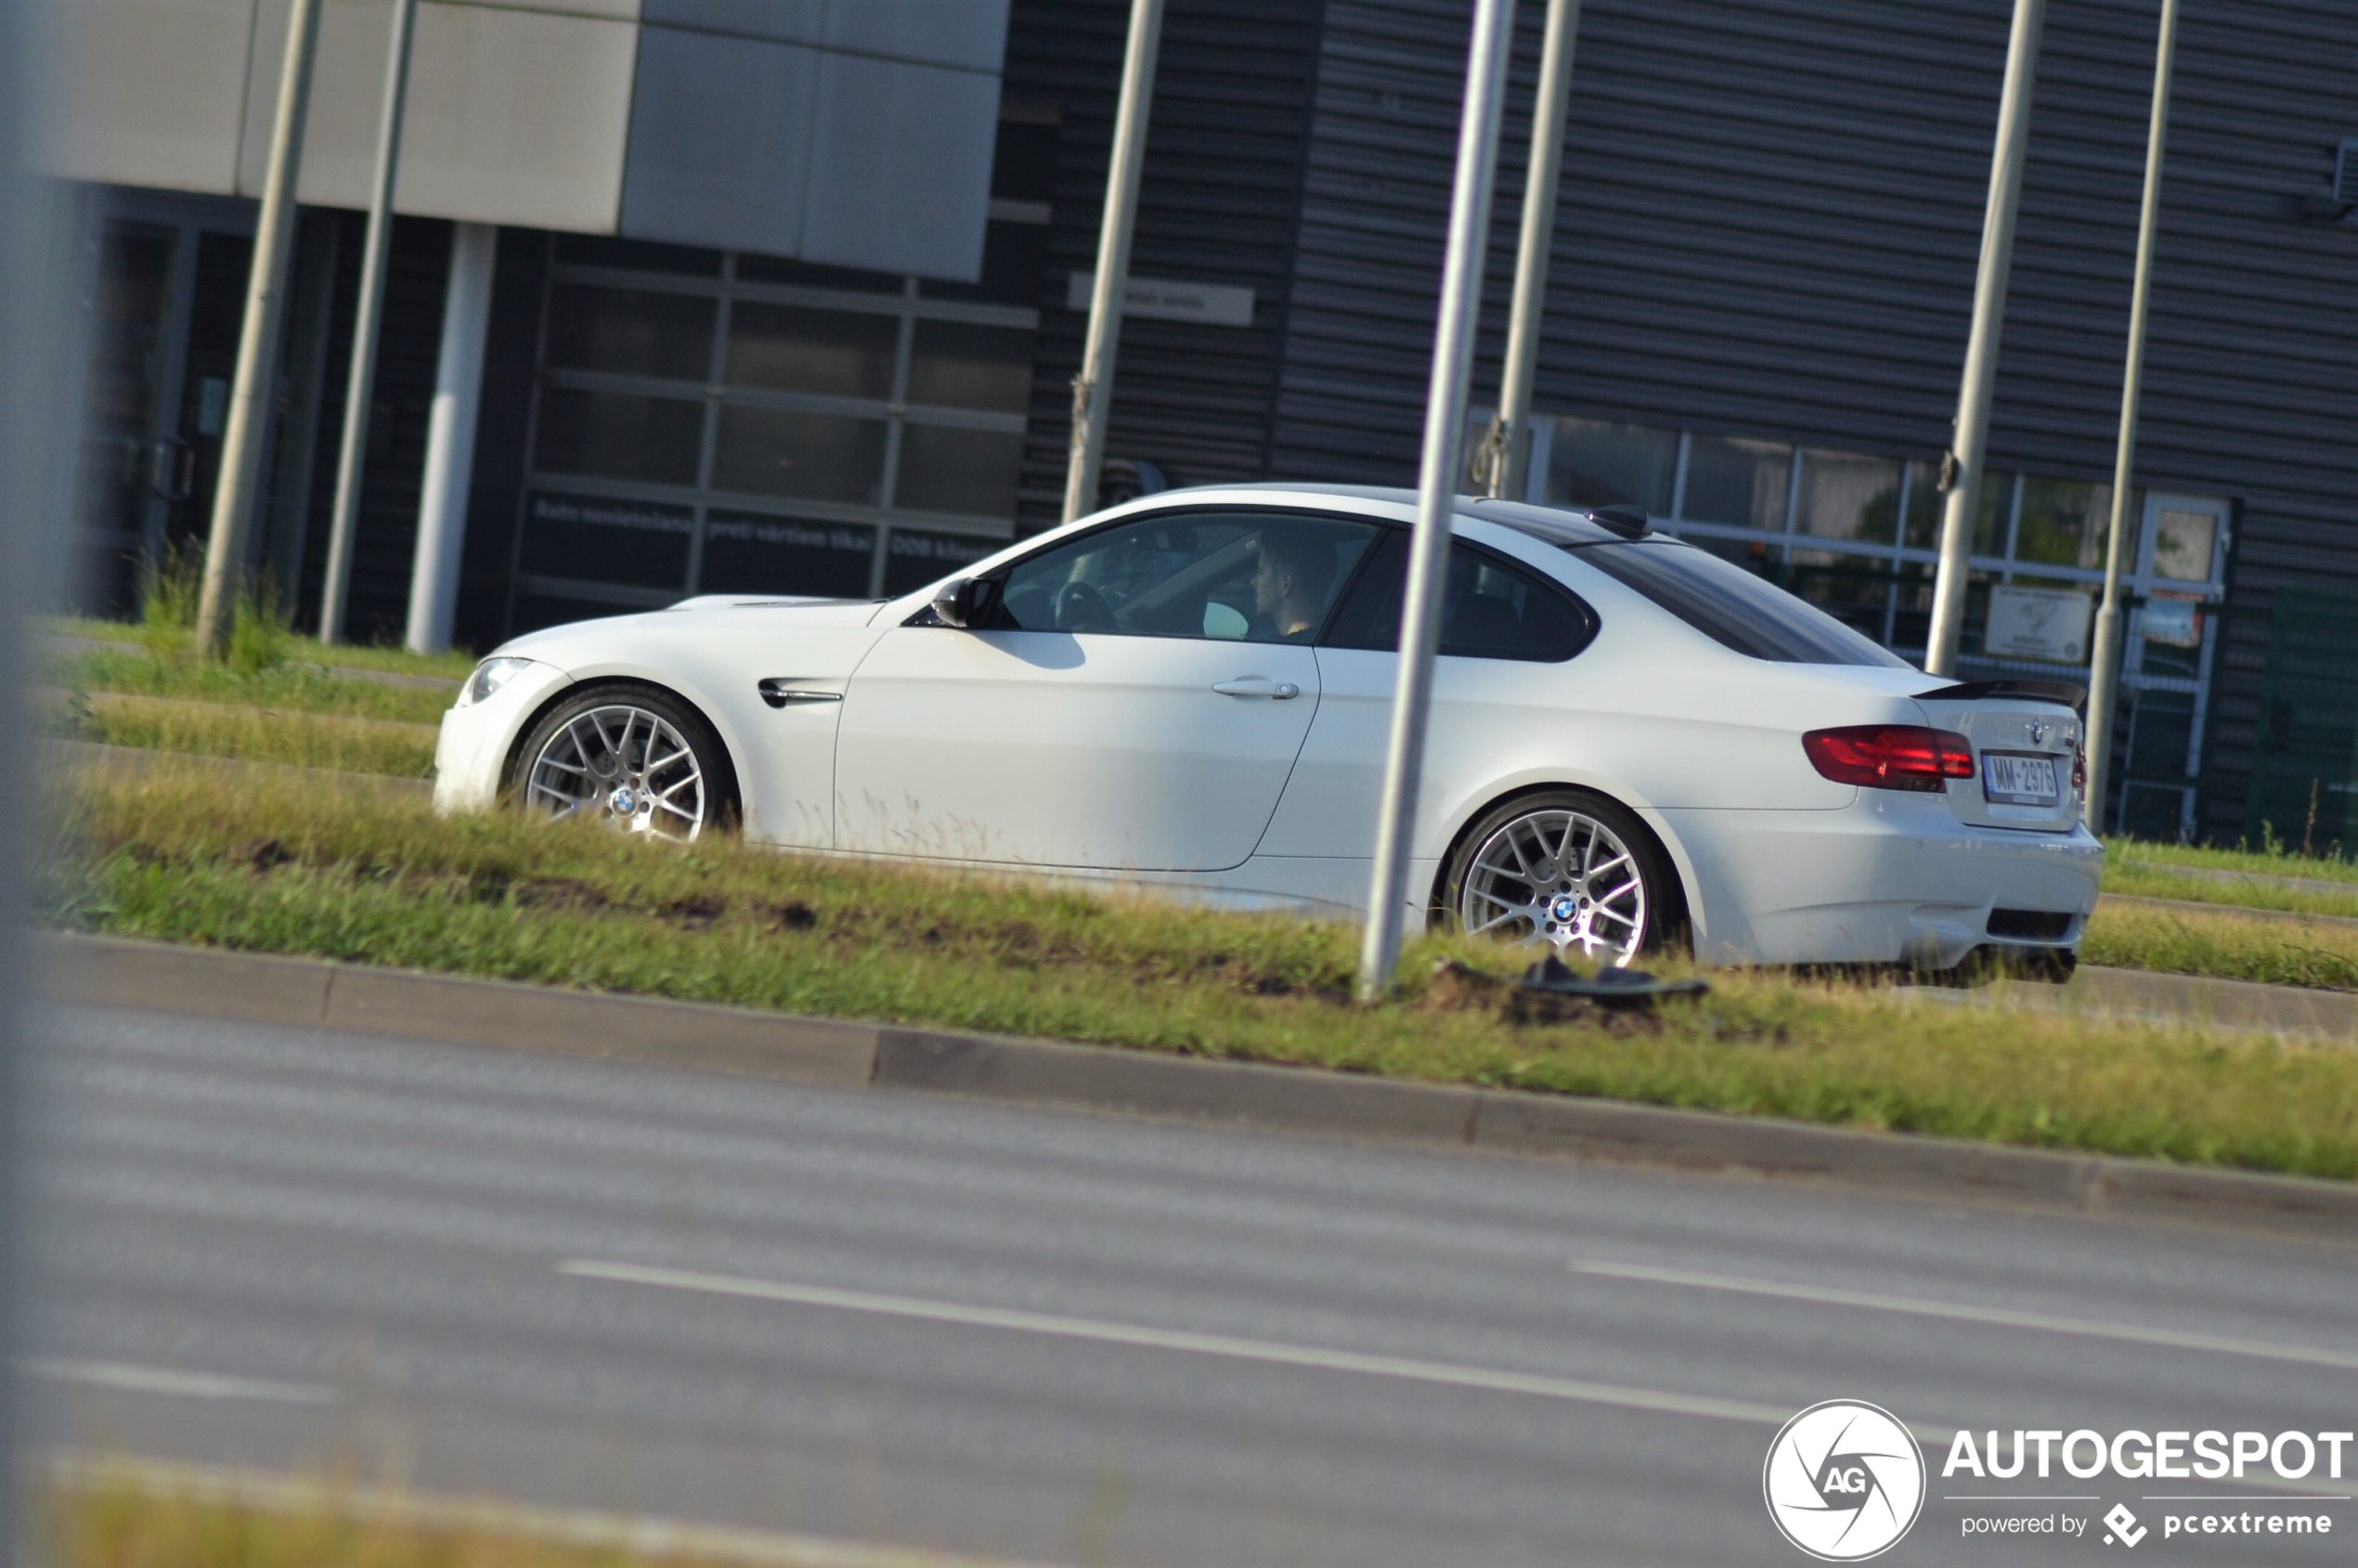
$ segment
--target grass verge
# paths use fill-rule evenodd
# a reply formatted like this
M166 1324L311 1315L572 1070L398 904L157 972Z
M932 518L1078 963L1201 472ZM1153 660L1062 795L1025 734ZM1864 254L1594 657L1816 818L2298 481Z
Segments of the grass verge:
M590 829L554 829L506 815L444 821L408 802L367 801L264 779L226 797L204 777L163 768L136 777L82 774L66 787L43 880L50 924L119 935L852 1017L883 1019L1835 1123L2339 1177L2358 1176L2358 1051L2258 1037L1928 1005L1889 991L1750 973L1714 973L1711 995L1647 1015L1518 1025L1484 989L1434 978L1445 959L1501 972L1528 955L1439 937L1410 945L1398 1000L1365 1008L1347 1000L1356 937L1347 927L1285 917L1239 915L1016 880L781 854L724 840L671 852Z
M2080 954L2086 963L2290 986L2348 990L2358 989L2358 929L2318 922L2289 923L2222 907L2215 910L2159 910L2101 902L2090 924Z
M337 678L319 667L292 662L250 670L198 658L190 654L94 648L55 659L47 666L46 680L66 690L234 705L386 721L434 724L450 705L455 693L385 685L377 682Z
M102 693L68 694L53 712L49 732L58 736L120 746L422 779L433 773L436 730L421 725Z
M99 1477L91 1484L52 1484L38 1496L38 1560L53 1568L637 1568L643 1563L692 1568L765 1562L785 1568L823 1560L780 1541L775 1551L701 1553L693 1534L661 1550L640 1549L622 1523L563 1517L546 1520L498 1504L431 1506L397 1494L365 1492L332 1483L284 1485L266 1502Z

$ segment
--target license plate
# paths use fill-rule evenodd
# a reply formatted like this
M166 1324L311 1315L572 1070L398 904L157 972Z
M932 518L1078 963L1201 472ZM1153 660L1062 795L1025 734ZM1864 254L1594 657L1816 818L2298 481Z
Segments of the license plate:
M1993 803L2054 807L2060 797L2055 760L2050 756L1999 753L1987 753L1983 758L1983 774L1986 797Z

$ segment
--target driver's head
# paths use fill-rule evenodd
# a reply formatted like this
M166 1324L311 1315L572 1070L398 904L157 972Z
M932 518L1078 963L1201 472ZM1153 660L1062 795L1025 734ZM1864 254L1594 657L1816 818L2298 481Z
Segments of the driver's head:
M1280 534L1263 533L1254 583L1256 609L1286 635L1308 629L1323 609L1333 575L1332 551L1322 540L1289 538Z

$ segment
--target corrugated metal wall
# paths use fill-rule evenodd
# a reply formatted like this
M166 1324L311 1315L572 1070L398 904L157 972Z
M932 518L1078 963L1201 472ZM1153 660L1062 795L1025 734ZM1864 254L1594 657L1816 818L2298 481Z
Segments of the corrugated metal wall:
M1250 329L1132 318L1122 331L1108 447L1109 457L1150 460L1178 484L1263 476L1267 455L1321 0L1169 0L1131 269L1140 276L1252 288L1257 302ZM1059 520L1070 428L1070 379L1078 371L1086 314L1065 309L1069 274L1094 269L1115 97L1129 8L1124 0L1016 0L1004 79L1006 101L1061 112L1058 164L1018 527L1030 533Z
M1891 454L1937 455L1946 444L1965 336L2008 22L2007 0L1587 0L1583 19L1538 401L1552 409ZM2262 610L2274 584L2322 575L2358 579L2358 230L2299 222L2298 199L2325 195L2339 138L2358 133L2358 9L2344 0L2185 0L2149 367L2140 479L2242 503L2230 605ZM1469 9L1450 0L1331 0L1327 15L1271 467L1285 476L1407 482L1413 475ZM2154 0L2052 0L1990 450L1992 466L2096 480L2109 477L2157 7ZM2233 624L2216 690L2207 825L2231 836L2238 828L2266 628ZM1524 4L1478 389L1495 386L1542 6Z

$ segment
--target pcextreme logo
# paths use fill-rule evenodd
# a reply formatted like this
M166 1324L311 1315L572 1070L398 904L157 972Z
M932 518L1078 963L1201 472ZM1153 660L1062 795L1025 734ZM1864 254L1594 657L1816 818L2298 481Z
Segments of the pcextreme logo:
M1772 1441L1764 1469L1764 1494L1771 1518L1791 1544L1821 1562L1861 1562L1885 1551L1907 1535L1921 1511L1926 1490L1925 1468L1914 1437L1898 1419L1876 1406L1854 1400L1832 1400L1811 1406L1790 1419Z

